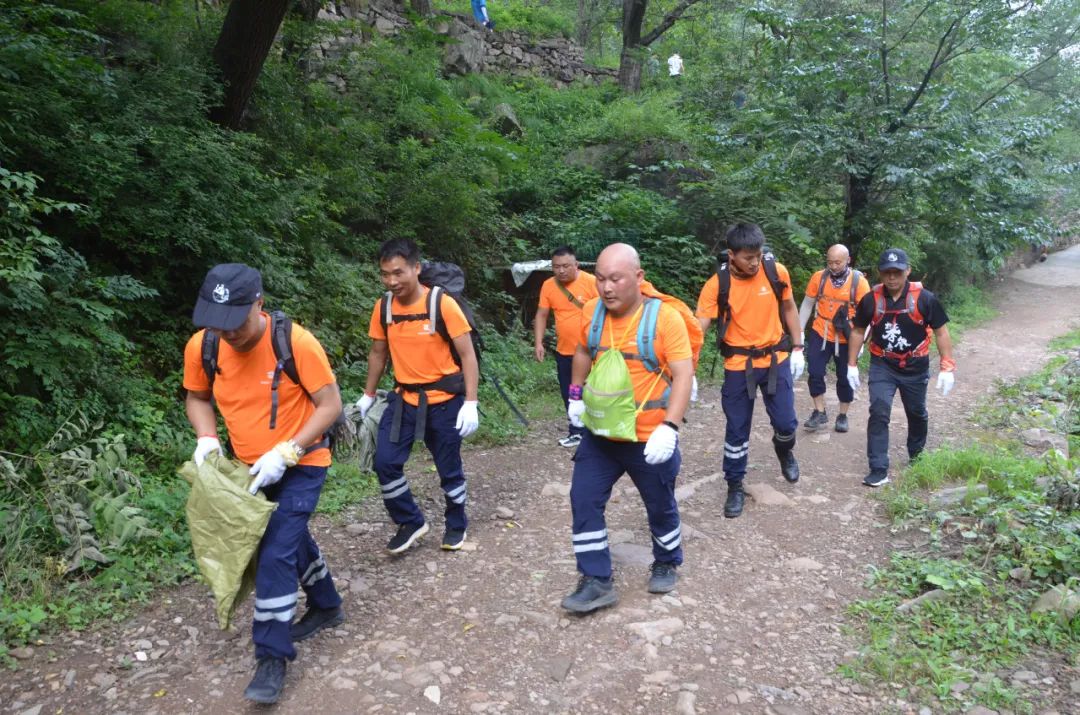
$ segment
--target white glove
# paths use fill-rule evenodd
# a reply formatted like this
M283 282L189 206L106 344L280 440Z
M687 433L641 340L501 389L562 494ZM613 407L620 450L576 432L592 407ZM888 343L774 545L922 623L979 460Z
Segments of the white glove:
M955 377L953 371L947 371L939 373L936 387L942 390L942 395L943 397L947 396L954 386Z
M219 441L216 437L204 436L198 438L196 447L193 454L193 460L197 466L201 466L210 453L216 451L221 452L221 446Z
M355 404L360 413L362 419L364 418L376 400L376 396L371 396L365 393Z
M805 360L804 351L800 349L801 350L793 350L790 354L789 360L790 364L793 381L797 381L803 374L805 367Z
M644 449L644 456L647 464L656 465L668 461L672 456L677 445L678 437L677 431L666 424L659 424L650 436Z
M571 399L568 403L567 415L570 422L573 427L584 428L584 424L582 418L585 412L585 406L582 400Z
M276 449L272 449L257 460L249 470L249 474L255 477L248 491L253 495L260 489L280 481L287 467L284 457Z
M458 413L455 426L463 440L475 432L479 426L478 401L464 401Z
M853 392L857 392L860 386L860 381L859 372L857 366L852 366L848 365L847 376L848 383Z
M690 402L697 402L699 397L698 388L698 382L695 374L692 379L692 383L690 397Z

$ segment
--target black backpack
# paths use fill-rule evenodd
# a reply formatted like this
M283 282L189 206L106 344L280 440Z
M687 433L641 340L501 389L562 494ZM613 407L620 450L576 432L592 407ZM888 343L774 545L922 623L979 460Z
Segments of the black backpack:
M459 306L470 328L470 335L478 363L480 362L484 346L474 313L464 296L465 286L465 274L459 265L447 262L423 262L419 277L420 283L430 288L427 311L422 314L392 315L392 295L389 291L380 299L379 308L380 319L385 335L389 335L388 328L391 322L396 323L420 320L430 320L434 331L448 342L451 354L457 366L461 368L461 360L441 314L440 296L444 293L451 297Z
M717 346L722 352L726 350L724 339L726 332L731 320L731 312L729 301L731 278L727 262L717 259L716 274L718 278L718 292L717 303L718 307ZM777 269L775 255L770 251L766 251L762 259L762 265L776 298L779 312L781 311L783 291L789 286L781 280ZM781 312L781 324L786 334L788 328L784 324Z
M281 311L273 311L269 313L270 318L271 344L277 361L271 383L271 409L269 429L275 430L278 407L278 388L283 373L310 398L310 393L301 382L291 347L292 320ZM209 330L205 330L202 343L201 358L203 368L209 382L209 389L212 393L215 380L220 370L217 363L220 343L218 335ZM351 432L348 418L343 409L320 442L310 446L306 451L327 447L333 451L337 441Z

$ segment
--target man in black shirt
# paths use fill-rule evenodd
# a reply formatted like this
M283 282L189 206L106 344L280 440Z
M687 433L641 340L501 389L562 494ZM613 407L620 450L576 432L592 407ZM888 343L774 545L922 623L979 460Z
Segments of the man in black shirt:
M857 358L864 341L864 330L870 325L869 346L871 357L868 383L870 403L867 431L867 449L870 471L863 481L866 486L875 487L888 483L889 424L894 394L899 390L908 422L907 448L909 456L913 461L925 447L928 425L926 395L929 378L929 349L932 335L937 342L940 364L937 386L946 396L953 387L955 366L945 310L934 294L907 278L911 271L906 253L902 249L889 248L880 255L878 266L882 282L859 301L850 338L847 377L853 390L859 389Z

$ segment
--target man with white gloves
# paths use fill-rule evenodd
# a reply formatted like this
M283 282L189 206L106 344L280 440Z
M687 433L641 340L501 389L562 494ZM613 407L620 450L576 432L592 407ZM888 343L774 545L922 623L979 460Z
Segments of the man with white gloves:
M643 273L636 249L626 244L611 244L599 254L595 271L599 295L584 306L581 335L574 356L567 414L572 423L587 429L575 454L570 497L573 517L572 542L580 578L577 589L563 600L562 607L575 613L588 613L616 603L604 510L614 485L625 472L630 475L644 503L652 536L654 561L648 586L650 593L667 593L675 588L682 558L680 518L673 490L682 459L678 447L678 430L688 405L693 374L692 350L685 323L677 310L659 300L642 294ZM617 398L617 410L605 404L612 396L593 382L602 374L601 361L606 361L626 387ZM618 411L615 426L610 422Z
M785 481L796 484L800 478L799 465L794 453L798 423L794 405L794 382L800 378L805 368L798 310L794 303L789 271L764 249L765 238L760 226L750 223L738 223L729 227L725 236L727 244L726 259L700 290L696 314L704 334L716 320L718 350L724 358L724 378L721 401L726 421L722 467L727 487L724 509L724 518L738 518L743 511L745 496L743 484L748 468L752 418L757 394L760 390L773 431L772 441Z
M279 313L264 313L260 272L244 264L224 264L213 267L204 280L192 317L196 326L204 327L187 342L184 357L185 413L199 438L192 458L200 467L210 453L221 450L214 404L224 419L232 452L250 467L252 495L261 489L267 499L277 504L259 546L256 576L253 632L257 669L244 697L263 705L278 701L284 684L286 662L297 657L293 643L343 622L342 601L320 552L307 527L316 505L332 458L325 434L342 410L339 391L324 350L314 336ZM294 624L298 582L307 596L307 612ZM288 341L291 358L279 361L275 340Z
M403 238L383 242L378 255L381 279L388 292L373 307L368 333L373 342L369 357L365 393L357 404L363 417L374 402L377 385L389 362L394 368L395 386L379 424L374 463L385 507L398 529L385 546L391 554L402 554L430 529L410 490L403 470L416 438L423 440L434 458L445 500L445 528L441 549L454 551L461 549L466 538L467 519L466 512L467 491L461 456L461 442L479 428L478 396L479 368L467 319L457 301L441 289L438 294L420 282L420 252L416 244Z
M940 361L937 386L946 397L953 387L955 366L946 312L936 296L919 283L908 280L911 270L906 252L897 248L888 248L880 255L878 267L882 282L860 300L854 319L849 346L847 379L852 389L858 390L860 382L857 366L858 353L864 341L864 330L870 326L869 349L871 354L868 384L870 399L867 433L867 452L870 471L862 482L869 487L879 487L889 482L889 425L894 395L899 390L908 422L907 449L910 460L914 460L925 448L928 430L926 397L929 375L931 337L936 340Z

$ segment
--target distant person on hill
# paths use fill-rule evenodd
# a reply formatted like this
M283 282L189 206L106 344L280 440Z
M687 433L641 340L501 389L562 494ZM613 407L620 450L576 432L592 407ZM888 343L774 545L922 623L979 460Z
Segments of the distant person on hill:
M806 430L815 431L829 423L825 403L826 382L825 378L830 362L834 362L836 370L836 392L839 403L834 429L838 432L847 432L849 428L847 412L853 399L853 393L847 381L847 344L851 331L851 321L859 302L871 290L868 282L862 274L850 266L850 255L846 246L837 243L828 249L826 257L826 268L813 274L808 283L799 314L800 327L812 320L806 339L807 370L809 378L809 391L815 408L803 425Z
M224 419L233 454L251 467L251 494L261 489L266 499L277 504L259 544L255 585L253 636L258 669L244 693L246 699L265 704L277 703L283 688L287 661L297 658L294 644L343 621L342 599L336 590L329 569L309 531L308 522L317 505L331 459L326 433L342 410L340 394L324 350L313 334L291 323L291 348L299 384L281 373L285 369L276 356L273 340L280 325L278 315L264 312L260 272L243 264L221 264L211 269L204 280L193 313L194 325L205 328L194 334L185 347L183 385L186 390L186 414L198 438L193 460L200 466L211 452L220 451L215 407ZM217 341L213 381L204 363L209 340ZM307 612L295 624L298 584L307 596Z
M555 362L564 408L568 407L568 392L571 381L571 367L580 332L584 303L598 296L595 277L580 269L573 249L569 246L561 246L553 251L551 259L554 276L543 282L534 321L534 354L537 361L542 362L545 357L544 339L549 314L554 310L556 341ZM584 428L568 423L568 435L559 439L559 445L568 448L576 447L580 442Z
M772 442L785 480L790 483L799 482L800 470L794 452L798 420L795 412L793 382L801 376L805 366L802 343L793 341L799 337L798 311L793 300L789 272L769 253L764 251L764 235L760 227L751 223L737 223L727 230L727 259L704 285L700 293L696 312L704 334L713 320L717 320L718 347L724 358L724 380L722 390L722 406L726 420L722 466L727 484L724 514L725 518L738 518L743 510L745 496L743 482L747 471L753 410L759 388L773 431Z
M654 560L648 585L649 593L668 593L677 586L677 567L682 563L681 524L674 492L681 461L678 445L678 430L688 405L693 374L693 353L686 325L678 310L658 298L649 298L643 293L644 275L636 249L626 244L613 244L602 251L595 266L599 296L586 303L574 357L568 416L574 425L587 428L575 455L570 496L572 511L572 545L580 577L576 590L561 601L563 609L585 614L617 603L604 510L614 486L624 473L630 476L646 507Z
M493 31L496 22L490 20L486 6L486 0L471 0L471 5L474 17L477 22L490 31Z
M916 459L925 447L928 430L926 396L929 379L931 337L936 338L940 361L937 386L945 397L953 388L955 367L946 311L936 297L920 283L908 281L911 270L906 253L899 248L888 248L879 257L878 268L882 282L859 301L849 344L847 378L853 391L860 387L857 358L864 341L864 331L870 326L869 350L871 354L868 384L870 401L867 431L867 453L870 471L863 481L866 486L879 487L889 482L889 427L893 398L899 389L908 423L907 449L910 460Z
M669 69L669 77L676 78L681 77L683 72L684 66L683 61L679 54L676 53L669 57L667 61Z

